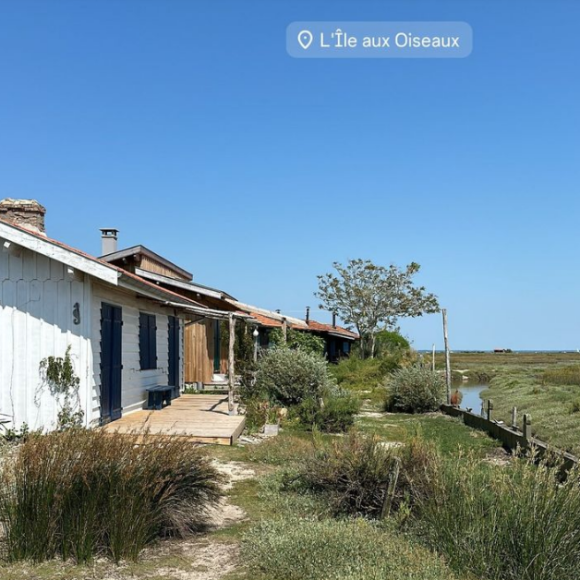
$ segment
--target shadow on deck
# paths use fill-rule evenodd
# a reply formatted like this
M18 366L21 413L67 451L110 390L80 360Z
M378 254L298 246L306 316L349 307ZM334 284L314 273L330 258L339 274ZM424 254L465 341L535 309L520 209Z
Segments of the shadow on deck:
M156 411L144 410L133 412L103 427L107 432L129 434L138 436L147 432L151 434L163 436L175 436L189 439L193 442L227 445L233 445L243 431L245 423L245 416L229 416L228 411L227 395L184 395L173 400L171 405Z

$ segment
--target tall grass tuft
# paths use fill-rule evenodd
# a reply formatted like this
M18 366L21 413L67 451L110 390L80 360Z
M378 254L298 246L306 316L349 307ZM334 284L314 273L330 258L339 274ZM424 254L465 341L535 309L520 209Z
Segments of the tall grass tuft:
M136 559L144 547L158 537L167 535L184 536L204 524L208 507L219 501L221 476L195 446L184 440L145 435L138 446L132 437L111 435L95 430L72 429L62 432L30 435L14 458L3 465L0 475L0 519L4 528L7 560L14 561L27 559L38 562L56 557L71 558L83 564L98 555L105 555L118 562L122 559Z
M372 518L380 517L386 497L387 488L397 462L400 466L399 475L390 502L395 511L403 504L409 508L417 501L429 496L438 470L439 456L433 446L416 437L401 450L387 445L374 436L369 436L353 431L343 438L329 444L317 443L315 453L304 459L298 470L288 473L287 487L326 495L335 514L360 515Z
M536 465L531 461L514 460L509 468L500 468L482 465L472 458L459 458L445 464L439 474L440 478L433 493L422 502L419 512L419 521L431 546L445 555L450 565L458 571L470 573L479 578L493 580L570 580L577 577L580 570L580 473L576 470L570 473L566 481L561 484L559 468L543 463Z

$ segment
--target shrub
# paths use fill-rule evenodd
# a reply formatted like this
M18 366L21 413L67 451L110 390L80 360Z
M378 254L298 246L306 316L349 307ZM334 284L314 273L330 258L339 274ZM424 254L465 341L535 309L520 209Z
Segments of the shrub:
M422 547L412 544L401 536L362 519L341 521L329 519L318 521L292 518L261 523L246 534L242 546L242 556L253 570L261 572L267 579L275 580L451 580L455 577L440 558Z
M420 525L431 545L446 556L451 566L458 571L470 573L478 578L494 580L569 580L576 577L580 568L580 474L576 468L562 484L560 480L561 471L558 466L550 467L546 462L536 466L532 461L515 460L509 468L483 466L473 458L458 458L443 466L436 491L420 504Z
M8 559L13 561L28 559L38 562L56 557L73 558L79 562L87 562L97 555L107 555L117 562L123 558L136 559L143 548L157 537L167 535L185 536L205 522L205 509L219 500L221 477L202 454L190 442L177 439L161 439L146 435L139 446L131 436L113 436L100 431L73 428L62 432L29 435L12 461L4 463L1 474L0 518L4 527Z
M337 433L344 432L354 425L356 415L359 411L361 405L359 400L345 392L336 393L322 398L322 406L319 401L311 398L303 401L301 405L297 407L296 413L300 420L303 424L311 427L315 427L322 431L326 432Z
M280 348L269 349L258 362L257 380L256 384L257 392L265 393L271 401L286 406L296 405L309 398L319 398L331 384L327 373L327 364L322 358L298 349Z
M275 328L271 330L269 335L270 343L275 346L281 348L286 346L291 349L299 349L306 352L320 356L323 356L325 349L325 343L324 339L309 332L305 332L293 329L288 329L286 335L286 343L284 343L283 335L280 329Z
M443 401L445 384L442 377L437 373L421 367L409 367L397 371L388 382L389 391L386 403L386 409L391 411L413 413L423 413L438 410Z
M337 365L331 365L330 371L336 380L338 385L342 388L353 390L369 390L379 385L388 374L388 370L382 365L382 361L378 359L362 359L352 356L346 359L342 359Z
M397 352L409 351L411 348L409 340L404 337L397 331L382 330L377 333L375 339L376 356L380 356L384 352Z
M255 398L252 398L243 400L243 406L246 419L246 428L249 433L257 433L263 428L265 424L274 424L280 421L280 407L273 405L267 400Z
M288 476L287 487L302 491L311 491L327 495L335 514L362 515L366 517L379 517L384 504L387 487L396 462L400 463L400 471L392 501L392 509L396 510L403 504L410 507L420 500L430 495L431 482L436 475L439 458L435 450L420 439L415 439L408 445L400 449L386 445L373 436L368 436L352 431L346 438L325 445L318 443L315 453L304 461L299 472Z

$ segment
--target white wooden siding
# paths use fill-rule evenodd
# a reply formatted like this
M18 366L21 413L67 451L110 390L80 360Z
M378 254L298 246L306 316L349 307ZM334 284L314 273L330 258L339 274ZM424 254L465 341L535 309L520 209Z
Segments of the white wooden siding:
M101 304L104 302L122 307L122 331L122 406L124 415L133 411L142 409L146 402L146 387L168 384L168 352L169 346L168 317L173 311L158 305L154 302L133 296L130 292L125 292L95 283L93 289L93 306L92 310L93 324L94 366L95 386L93 394L92 416L94 421L99 420L100 376L100 330ZM157 369L140 370L139 341L139 312L144 312L156 315ZM183 339L180 335L181 349L181 359L183 356ZM182 385L183 372L180 368L179 384Z
M27 249L22 248L14 254L0 250L0 410L0 418L11 420L11 426L19 429L26 423L31 429L55 427L58 409L56 402L43 382L40 370L40 362L48 356L63 357L69 345L75 370L80 379L79 395L81 408L86 410L88 387L91 377L88 369L93 365L90 340L90 282L84 274L67 269L64 265ZM73 321L73 307L78 301L80 312L80 324L75 325Z
M122 399L123 415L142 408L146 398L145 387L168 383L168 317L173 311L145 298L137 298L134 292L107 285L86 274L71 269L64 264L22 247L14 253L0 250L0 419L9 419L12 426L19 429L25 423L32 429L52 429L56 424L58 410L57 404L42 381L39 362L49 356L64 356L69 344L75 371L80 379L79 398L86 425L98 425L100 418L100 348L101 302L107 302L121 307L123 320L122 335ZM157 336L157 369L141 371L139 361L139 311L156 314ZM179 385L183 387L183 319L180 325L180 368ZM80 310L80 324L73 323L73 307L78 301Z

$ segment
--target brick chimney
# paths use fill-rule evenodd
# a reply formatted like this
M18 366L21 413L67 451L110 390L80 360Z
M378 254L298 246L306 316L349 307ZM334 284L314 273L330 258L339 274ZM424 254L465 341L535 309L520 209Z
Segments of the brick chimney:
M35 200L17 199L6 198L0 201L0 219L5 221L25 228L38 233L45 233L45 217L46 209L39 203Z

